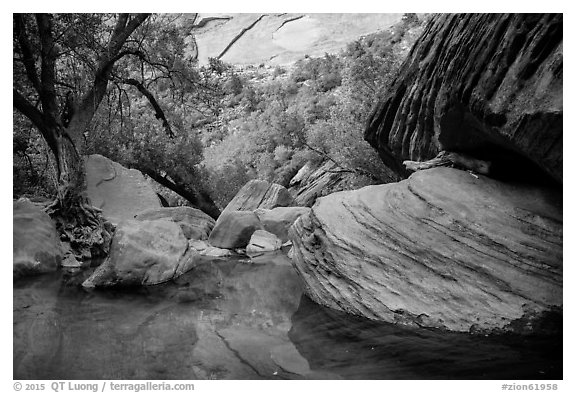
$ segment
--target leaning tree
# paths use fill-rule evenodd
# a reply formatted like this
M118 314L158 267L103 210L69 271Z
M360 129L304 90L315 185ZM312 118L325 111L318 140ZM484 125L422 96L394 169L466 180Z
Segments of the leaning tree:
M48 210L63 234L75 248L75 254L85 256L88 250L104 253L110 237L110 228L103 218L99 210L91 206L85 195L85 171L82 159L87 135L101 103L113 87L123 86L131 88L149 102L152 111L170 137L174 137L174 132L151 87L156 82L166 80L192 81L186 71L165 48L161 51L162 40L171 37L158 37L162 21L148 14L34 14L13 14L13 104L15 109L29 120L39 131L52 153L57 176L57 197ZM218 213L212 201L203 194L195 194L198 204L213 215Z

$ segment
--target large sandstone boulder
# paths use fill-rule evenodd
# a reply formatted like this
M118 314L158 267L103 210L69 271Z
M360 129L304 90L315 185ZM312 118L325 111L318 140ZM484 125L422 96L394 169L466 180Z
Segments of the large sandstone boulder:
M154 190L145 179L141 172L135 169L128 169L117 163L101 155L95 154L85 158L87 195L93 205L101 209L105 217L111 222L116 225L124 219L132 219L138 214L146 210L160 208L161 204Z
M53 221L50 218L40 207L27 200L20 200L13 203L13 276L16 278L27 275L32 275L56 271L63 257L63 253L60 240Z
M292 262L305 281L308 295L318 303L351 313L386 322L441 328L456 331L528 331L539 316L562 307L562 191L517 184L510 184L448 168L438 168L415 173L403 182L367 187L354 191L339 192L319 199L309 214L298 219L289 231L294 245Z
M86 287L129 286L138 285L151 285L161 283L177 277L194 267L198 260L198 253L188 246L188 242L179 225L167 220L146 221L124 220L117 228L112 243L109 257L94 272L83 284Z
M385 163L398 172L404 172L401 164L403 160L423 161L433 158L442 150L464 152L495 162L494 168L504 172L512 168L525 171L529 162L558 181L562 182L563 112L563 14L440 14L432 19L413 48L383 100L376 106L365 133L365 138L378 152Z
M260 221L254 212L250 211L224 211L218 219L216 224L208 240L209 244L215 247L229 249L242 248L247 246L252 235L255 231L262 228Z
M200 210L194 208L183 206L178 207L167 207L156 209L146 211L137 215L136 220L144 221L163 220L171 221L177 223L181 228L185 237L190 240L207 240L215 224L215 220Z
M306 207L278 207L273 209L258 209L254 212L257 216L266 231L270 232L280 238L282 242L286 242L288 239L288 230L300 215L309 214L310 208Z
M231 200L222 213L233 211L253 211L259 208L270 209L281 206L290 206L294 203L290 194L286 188L278 184L272 183L262 180L251 180L243 186L233 199Z

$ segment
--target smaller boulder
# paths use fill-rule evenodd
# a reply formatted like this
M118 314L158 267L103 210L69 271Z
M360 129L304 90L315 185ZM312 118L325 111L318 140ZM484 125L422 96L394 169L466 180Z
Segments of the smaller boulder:
M292 197L286 188L278 184L272 183L262 180L251 180L243 186L233 199L229 203L226 207L223 213L233 211L253 211L259 208L272 209L279 206L291 206L294 202Z
M305 207L278 207L273 209L259 209L255 211L255 213L259 219L265 230L274 234L284 242L288 241L288 230L298 217L305 214L309 214L311 208Z
M282 245L282 241L274 234L264 230L256 230L252 235L249 243L246 249L246 253L257 253L275 251L280 249Z
M189 246L199 252L200 252L210 247L210 246L206 241L202 240L197 240L191 239L193 240L189 240Z
M13 277L17 278L28 275L33 275L55 271L58 267L63 257L63 253L61 243L54 223L46 213L40 207L25 199L17 201L13 203Z
M262 228L260 221L254 212L250 211L231 211L227 212L223 212L218 219L214 228L210 235L208 242L212 246L220 248L233 249L247 246L252 235L255 231Z
M201 251L200 250L200 255L208 257L221 257L232 256L233 254L234 253L230 250L209 246Z
M135 285L152 285L164 282L177 277L189 270L197 263L199 255L197 251L190 247L179 225L167 220L145 221L127 220L120 223L116 230L112 243L109 256L82 285L88 287L130 286Z
M177 223L181 228L185 237L189 240L191 239L198 240L207 240L215 224L215 220L200 210L191 207L183 206L177 207L170 207L148 210L137 215L135 219L142 221L150 221L163 219Z

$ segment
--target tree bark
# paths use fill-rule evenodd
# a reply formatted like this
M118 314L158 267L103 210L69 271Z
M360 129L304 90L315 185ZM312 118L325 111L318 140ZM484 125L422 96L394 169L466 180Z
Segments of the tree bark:
M216 220L221 213L219 208L216 205L214 201L207 192L200 190L199 191L191 190L164 176L149 168L138 167L139 170L149 176L154 180L165 187L173 191L187 200L195 207L204 212Z

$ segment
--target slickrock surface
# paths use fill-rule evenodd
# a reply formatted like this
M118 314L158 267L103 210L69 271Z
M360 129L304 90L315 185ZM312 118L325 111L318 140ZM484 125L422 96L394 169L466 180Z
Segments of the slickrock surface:
M457 331L482 331L503 330L531 331L535 317L562 304L562 197L559 191L504 183L482 176L477 178L466 172L448 168L438 168L417 172L402 182L362 188L358 190L335 193L319 199L309 215L301 216L290 229L290 236L294 244L293 264L305 281L307 294L320 304L373 319L402 324L437 327Z

